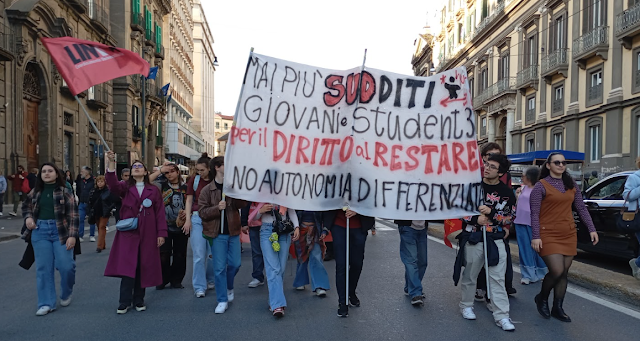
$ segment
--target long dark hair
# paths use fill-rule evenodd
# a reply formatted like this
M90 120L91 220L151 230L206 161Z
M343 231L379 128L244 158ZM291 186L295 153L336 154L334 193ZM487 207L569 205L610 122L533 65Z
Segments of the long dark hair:
M209 180L213 180L213 179L215 176L215 169L212 174L212 170L209 164L211 160L211 159L205 151L197 161L196 164L202 164L206 165L207 168L209 168L209 172L208 176Z
M183 184L183 180L179 167L174 163L172 163L165 166L173 169L177 172L178 176L178 184L181 185Z
M143 181L146 185L150 184L149 175L149 173L147 169L145 164L141 161L137 160L135 160L131 163L130 172L130 176L127 182L128 187L129 186L136 186L136 181L133 176L133 165L137 163L143 164L142 165L144 169L147 173L144 177Z
M540 180L550 176L550 171L547 167L547 165L550 165L552 157L556 155L564 155L559 152L550 153L547 159L542 166L540 173ZM566 167L565 170L562 174L562 179L565 189L566 190L573 189L575 186L573 179L568 172Z
M211 160L209 164L210 171L210 175L213 174L213 178L215 178L217 174L217 172L215 168L224 165L224 156L217 156L212 159Z
M527 168L524 174L525 178L530 182L531 186L534 186L539 180L540 174L540 170L537 166L533 166L528 168Z
M54 164L49 162L44 162L40 167L39 174L36 178L35 186L34 189L34 193L42 192L44 188L45 183L42 179L42 170L44 166L48 166L53 167L57 175L55 183L56 187L61 187L66 188L65 182L66 184L66 177L58 167Z

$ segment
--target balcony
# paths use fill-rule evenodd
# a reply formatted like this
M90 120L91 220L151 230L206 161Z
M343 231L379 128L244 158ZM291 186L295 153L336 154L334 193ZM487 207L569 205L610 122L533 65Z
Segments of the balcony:
M155 36L155 32L152 30L146 30L145 33L145 44L148 46L156 47Z
M3 28L3 33L0 34L0 61L10 61L14 59L15 50L14 49L15 44L14 39L14 35L9 27L5 26Z
M602 102L603 92L603 84L600 84L589 87L588 90L587 97L587 101L586 106L590 106L603 103Z
M132 139L134 140L138 140L138 141L142 139L142 127L139 126L134 124L132 127Z
M94 109L107 109L109 105L109 101L110 93L109 89L111 84L105 83L102 84L95 85L91 88L89 88L87 98L87 106Z
M474 97L473 98L473 106L474 110L481 110L483 107L484 101L486 98L486 92L484 91Z
M572 49L573 55L573 61L576 62L581 69L586 69L586 61L593 56L598 56L603 60L608 60L608 51L609 47L608 36L609 26L600 26L584 34L580 37L574 40Z
M108 33L110 26L109 15L106 9L102 5L98 3L94 0L89 0L89 16L91 20L91 24L101 33Z
M508 77L500 80L493 84L484 91L486 93L485 96L484 103L486 104L497 99L502 96L506 94L511 93L515 94L515 89L516 91L515 85L516 81L515 77Z
M541 74L547 84L550 84L553 76L559 74L566 78L568 77L568 61L567 57L568 53L568 48L562 48L549 53L548 55L542 57Z
M632 49L632 41L634 37L640 35L640 3L637 4L623 12L617 15L616 20L616 28L615 33L617 38L626 49Z
M497 3L495 8L492 13L481 21L476 27L472 37L470 38L472 39L476 38L480 34L484 32L487 28L491 27L493 23L497 22L496 18L498 18L504 14L504 9L515 0L504 0Z
M88 6L88 0L66 0L66 1L69 5L71 7L79 13L82 14L87 12Z
M165 50L161 43L157 43L159 44L155 47L155 54L154 52L156 58L159 58L164 60L165 56Z
M160 93L161 88L157 86L156 83L151 81L152 80L147 80L146 83L146 87L145 91L147 100L153 101L161 105L164 105L164 97Z
M635 81L634 86L635 84L635 88L640 88L640 70L636 70L635 73L636 74Z
M132 12L131 15L131 21L130 26L133 31L135 31L144 32L145 28L145 22L144 17L145 16L140 13Z
M516 85L519 90L524 91L530 87L536 90L538 89L538 85L539 81L538 76L538 65L532 65L518 72L517 75Z
M552 113L555 114L562 113L564 109L564 99L561 99L557 100L553 100L552 103Z
M130 75L132 76L127 76L129 77L130 85L136 93L141 91L141 79L139 75Z

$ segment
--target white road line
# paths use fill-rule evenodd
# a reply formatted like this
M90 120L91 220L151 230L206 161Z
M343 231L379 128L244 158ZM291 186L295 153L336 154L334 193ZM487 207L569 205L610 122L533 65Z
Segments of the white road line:
M567 291L570 293L595 303L611 309L629 316L640 320L640 312L626 307L621 305L620 304L592 294L577 286L569 284ZM428 239L443 245L446 245L443 240L432 236L428 236ZM521 273L519 266L514 265L513 268L514 272Z

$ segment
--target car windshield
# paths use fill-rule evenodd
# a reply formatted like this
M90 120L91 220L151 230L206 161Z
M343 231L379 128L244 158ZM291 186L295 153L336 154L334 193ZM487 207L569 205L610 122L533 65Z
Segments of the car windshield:
M623 199L622 194L624 190L624 186L626 181L626 177L619 177L610 179L602 183L597 185L591 192L590 199L606 199L610 200L619 199Z

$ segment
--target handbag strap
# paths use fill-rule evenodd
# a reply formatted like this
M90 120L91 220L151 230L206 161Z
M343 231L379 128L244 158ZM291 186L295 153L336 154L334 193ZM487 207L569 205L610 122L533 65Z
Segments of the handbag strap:
M627 203L630 195L631 193L631 191L630 190L626 197L624 202L620 211L620 215L621 214L625 213L627 207L626 206ZM637 214L639 211L640 207L640 203L639 203L636 208L635 213Z

